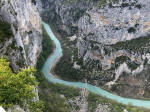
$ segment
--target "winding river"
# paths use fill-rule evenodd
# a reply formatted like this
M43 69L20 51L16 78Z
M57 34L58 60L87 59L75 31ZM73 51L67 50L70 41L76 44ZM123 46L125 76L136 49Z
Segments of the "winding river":
M62 54L62 50L61 45L59 41L55 36L52 31L49 25L44 22L43 23L44 27L46 30L48 34L53 41L56 47L52 55L48 58L43 66L42 71L44 75L50 82L55 83L63 84L69 86L73 86L77 88L85 88L90 91L97 94L107 98L118 102L126 105L128 104L132 104L134 106L142 107L150 109L150 101L142 100L127 98L126 98L112 94L104 90L99 87L94 86L89 84L78 82L72 82L66 81L59 79L54 76L53 75L50 71L52 68L54 64L55 66L56 61Z

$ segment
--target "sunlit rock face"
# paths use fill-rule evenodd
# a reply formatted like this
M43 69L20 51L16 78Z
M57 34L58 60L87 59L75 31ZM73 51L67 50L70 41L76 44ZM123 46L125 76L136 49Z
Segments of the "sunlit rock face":
M91 34L95 35L94 36L93 38L88 38L90 41L90 39L104 44L114 44L120 41L124 41L134 39L132 38L137 38L141 36L145 36L149 34L150 34L150 9L149 11L150 6L150 2L149 0L145 0L143 3L143 0L137 0L139 1L131 0L130 2L127 0L125 2L121 1L117 4L109 3L105 7L101 8L93 8L92 10L86 11L86 15L81 18L80 19L78 23L79 29L83 31L81 32L86 35Z
M128 0L122 1L124 0L119 0L115 3L108 0L106 5L102 7L94 7L91 9L86 11L86 13L79 19L78 24L79 35L78 38L78 45L79 55L85 59L83 60L93 59L100 60L103 66L107 66L107 68L109 68L116 58L123 55L124 56L132 57L133 58L138 57L137 61L141 61L141 55L139 55L135 54L139 51L133 53L131 50L125 49L121 49L118 51L113 49L111 45L115 45L119 42L123 42L138 38L143 38L149 35L150 35L150 9L149 11L150 5L150 1L148 0L142 1L144 0L137 0L139 1L133 0ZM97 47L97 50L94 50L94 53L92 47ZM107 49L109 53L109 55L108 56L105 49ZM95 58L95 52L98 56L100 56Z
M148 0L142 1L144 0L106 0L106 4L100 7L94 3L98 1L90 1L92 2L75 0L72 2L65 2L68 0L43 0L42 2L45 13L44 12L44 17L46 17L48 22L49 21L55 20L55 21L63 31L65 31L70 35L74 35L74 33L77 33L78 41L78 46L79 56L83 58L85 61L91 59L101 60L103 66L109 66L106 68L110 68L111 64L114 60L115 59L120 51L113 51L112 53L112 48L110 45L120 42L146 36L150 34L150 1ZM131 53L126 49L124 50L123 50L121 55L131 55L133 58L137 56L137 53ZM75 27L77 31L72 32L74 31L70 30ZM107 55L106 50L108 48L109 56ZM97 47L97 50L95 50L95 47ZM140 57L142 56L138 56L138 60ZM93 49L94 47L94 51L93 53Z
M36 64L37 58L39 55L41 51L42 30L41 19L39 15L39 13L36 6L30 1L32 0L1 0L0 3L0 20L2 21L9 22L7 23L11 24L11 28L13 32L13 36L10 43L10 44L13 42L17 43L14 45L16 48L20 48L20 50L10 48L9 53L7 53L8 51L8 49L2 50L3 54L7 54L8 58L10 59L12 63L12 66L14 69L15 72L19 67L19 66L28 65L33 66ZM7 48L8 44L6 44L5 43L4 48ZM21 65L17 64L17 63L21 62Z

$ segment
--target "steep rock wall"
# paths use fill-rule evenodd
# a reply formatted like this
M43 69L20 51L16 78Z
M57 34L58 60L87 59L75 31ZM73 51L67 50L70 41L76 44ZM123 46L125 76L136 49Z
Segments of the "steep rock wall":
M41 19L39 15L39 13L36 7L32 4L31 0L1 0L0 3L0 19L2 23L3 21L7 22L11 25L11 29L13 33L13 37L1 45L2 49L0 52L9 58L11 62L12 66L15 72L21 65L21 67L28 66L33 66L36 64L37 58L39 55L42 49L41 45L42 35L42 30ZM12 44L13 48L8 46L11 46Z

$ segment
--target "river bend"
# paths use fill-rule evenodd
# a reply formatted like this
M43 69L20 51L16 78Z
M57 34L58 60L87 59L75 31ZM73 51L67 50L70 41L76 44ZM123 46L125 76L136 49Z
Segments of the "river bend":
M44 22L42 22L42 23L48 34L53 41L56 47L55 48L52 55L50 55L43 66L42 71L44 75L50 82L55 83L63 84L69 86L73 86L77 88L85 88L91 92L92 92L107 98L118 102L126 105L128 104L132 104L133 106L142 107L150 109L150 101L144 100L140 100L136 99L126 98L119 96L115 95L104 90L99 87L93 86L93 85L80 82L72 82L66 81L59 79L54 76L53 75L50 71L55 63L58 58L59 60L59 58L62 54L62 50L61 45L59 41L55 36L52 31L49 25Z

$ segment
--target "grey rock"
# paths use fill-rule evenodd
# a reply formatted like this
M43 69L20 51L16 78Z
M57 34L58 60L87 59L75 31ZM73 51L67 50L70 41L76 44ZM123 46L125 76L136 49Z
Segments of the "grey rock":
M35 66L36 62L37 62L37 58L39 55L42 49L41 43L42 37L42 32L41 19L39 15L39 13L36 6L34 6L31 2L31 0L1 0L0 3L0 17L2 21L5 21L11 24L11 28L13 32L13 41L17 42L16 43L15 46L17 47L21 47L22 50L11 49L9 53L8 54L8 58L10 59L14 69L16 72L19 67L16 63L16 62L21 60L24 61L22 65Z

